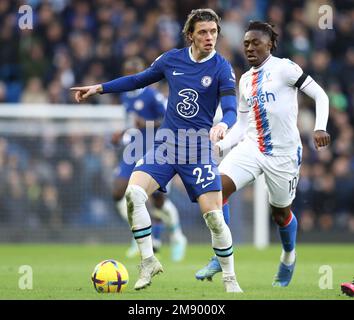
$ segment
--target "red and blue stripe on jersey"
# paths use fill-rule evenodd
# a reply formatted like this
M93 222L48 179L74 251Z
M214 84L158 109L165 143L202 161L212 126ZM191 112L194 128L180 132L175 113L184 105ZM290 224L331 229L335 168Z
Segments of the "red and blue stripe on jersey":
M258 135L258 147L260 151L264 154L268 155L272 155L272 150L273 148L271 138L271 134L269 126L269 121L267 117L267 112L264 105L264 102L261 101L261 99L254 99L253 104L253 109L255 114L256 128ZM252 73L252 96L260 97L262 93L262 88L261 84L263 79L264 72L262 69Z

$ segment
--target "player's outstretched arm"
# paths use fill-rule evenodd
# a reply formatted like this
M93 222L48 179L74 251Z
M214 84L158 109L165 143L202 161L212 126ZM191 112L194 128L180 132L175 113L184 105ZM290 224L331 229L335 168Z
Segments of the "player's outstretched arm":
M73 87L69 89L74 92L75 92L75 100L79 103L94 95L103 91L102 86L101 84L97 84L95 85L86 86L78 87Z
M164 76L164 74L161 67L159 66L160 64L155 61L155 63L145 70L139 73L132 75L120 77L105 83L90 86L76 87L70 88L70 90L75 92L75 98L78 103L85 100L89 97L98 93L102 94L109 93L118 93L125 92L145 87L153 83L160 81Z

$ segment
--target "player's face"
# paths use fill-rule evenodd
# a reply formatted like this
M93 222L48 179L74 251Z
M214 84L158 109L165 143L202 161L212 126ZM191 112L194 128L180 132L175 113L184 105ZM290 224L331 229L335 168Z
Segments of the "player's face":
M244 37L244 52L246 57L248 61L251 66L258 66L270 55L270 51L272 46L269 36L261 31L257 30L247 31Z
M213 21L201 21L195 23L194 28L194 32L190 34L190 39L194 47L203 55L207 55L213 51L215 47L218 34L217 24Z

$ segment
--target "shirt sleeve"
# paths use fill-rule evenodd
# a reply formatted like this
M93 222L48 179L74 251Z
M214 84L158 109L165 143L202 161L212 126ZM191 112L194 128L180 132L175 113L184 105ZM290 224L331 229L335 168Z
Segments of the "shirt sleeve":
M305 86L301 89L304 93L316 101L316 118L314 131L319 130L327 131L326 130L329 114L329 100L327 95L323 89L309 76L311 80L307 86Z
M219 96L221 107L223 113L223 117L221 121L226 124L229 129L236 121L236 107L237 103L236 98L236 89L235 91L236 79L235 74L230 64L226 63L220 75Z
M142 72L133 75L121 77L108 82L102 84L103 92L101 93L118 93L143 88L151 84L159 81L164 78L163 65L164 67L165 54L163 54L154 61L151 66Z
M309 78L307 74L303 72L302 68L299 65L288 59L283 59L284 61L284 70L282 71L282 75L284 76L286 83L290 86L296 87L300 89L307 85L311 80Z
M166 100L163 95L163 94L157 91L153 93L153 98L155 102L156 107L155 111L158 118L163 118L165 114L166 110Z
M239 98L238 111L242 113L246 113L249 112L249 108L247 102L243 93L244 82L243 81L243 77L241 76L239 83Z

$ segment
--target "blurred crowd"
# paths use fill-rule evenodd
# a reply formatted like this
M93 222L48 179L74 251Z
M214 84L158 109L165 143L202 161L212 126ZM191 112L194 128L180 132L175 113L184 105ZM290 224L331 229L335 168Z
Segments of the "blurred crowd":
M45 135L32 137L0 137L0 144L0 215L0 224L10 225L36 227L45 226L53 230L58 230L64 225L90 224L94 223L98 225L111 222L114 218L114 208L111 199L111 187L113 179L113 171L117 161L116 152L113 148L107 148L105 141L102 137L77 135L67 136L52 136Z
M296 62L324 88L330 98L330 116L328 130L332 138L331 147L317 152L314 148L312 140L315 113L314 101L299 93L299 125L304 145L301 175L293 210L299 218L301 231L343 229L354 231L354 6L352 0L290 0L286 1L264 0L211 0L207 1L139 0L124 1L110 0L50 0L44 1L36 0L20 1L0 0L0 102L41 104L74 103L68 88L74 85L100 83L120 76L122 65L128 57L141 56L148 65L162 53L175 47L185 46L181 32L186 16L193 8L212 7L222 18L222 29L217 49L233 64L238 80L248 67L243 55L243 35L249 20L265 20L274 24L279 35L279 42L276 56L289 58ZM40 212L39 223L69 222L72 211L78 213L86 211L81 205L89 198L109 199L111 177L107 168L113 167L115 157L111 150L105 150L102 138L91 137L88 141L78 141L73 137L51 140L44 137L40 143L24 138L1 137L0 145L0 222L12 220L17 223L16 213L23 213L26 208L33 208L32 212ZM17 23L19 18L18 9L24 2L33 8L33 30L19 30ZM318 21L322 14L318 10L321 5L329 5L333 10L333 29L319 29ZM90 101L94 104L116 104L120 102L116 95L100 95ZM166 85L161 84L160 89L166 94ZM55 154L55 161L46 154ZM73 189L83 187L82 193ZM86 198L75 199L74 194ZM100 202L94 207L100 211Z

